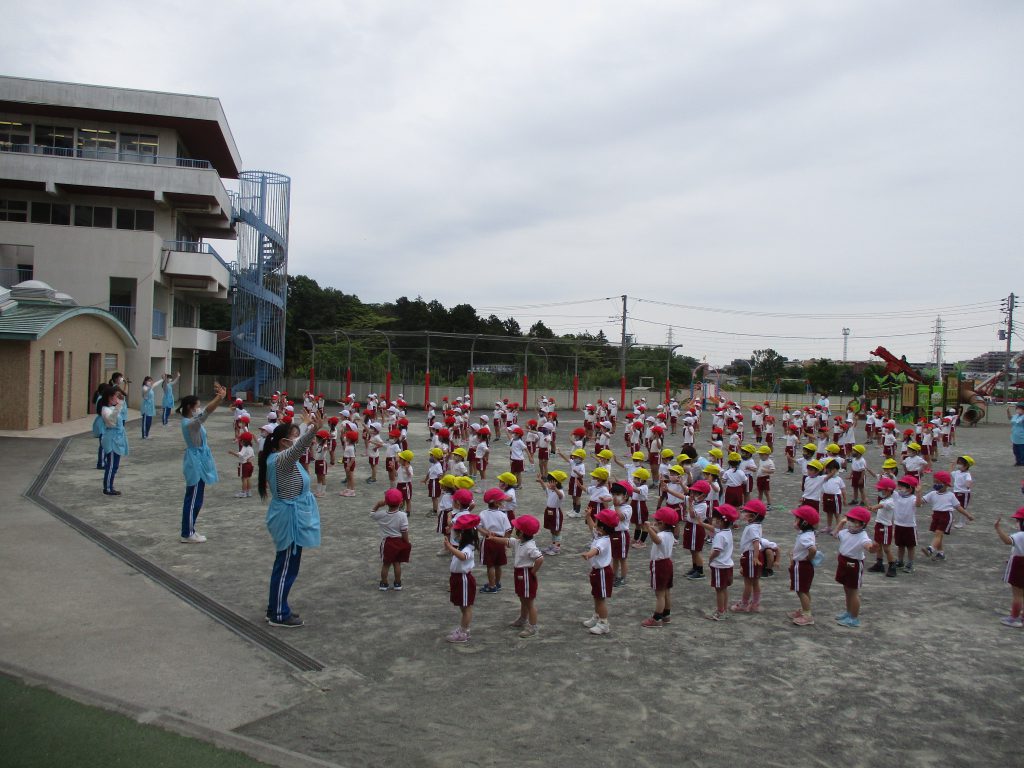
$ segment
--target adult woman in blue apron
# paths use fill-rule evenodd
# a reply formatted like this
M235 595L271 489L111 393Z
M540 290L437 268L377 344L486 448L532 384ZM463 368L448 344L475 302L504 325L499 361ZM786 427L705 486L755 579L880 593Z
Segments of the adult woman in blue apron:
M141 432L142 439L148 439L153 419L155 415L155 402L154 379L148 376L144 378L142 385L142 399L140 408L141 418Z
M181 429L185 444L183 460L183 470L186 486L181 522L181 541L187 543L203 543L207 538L195 531L195 522L203 505L205 486L218 482L218 474L212 453L207 443L207 434L204 424L209 415L214 412L226 395L226 388L218 383L214 383L215 396L204 408L200 408L199 399L195 394L182 397L177 411L182 417Z
M258 488L261 499L271 498L266 517L266 526L273 540L276 553L270 581L269 598L266 616L270 625L282 627L299 627L305 623L300 616L291 610L288 604L288 596L299 570L303 548L318 547L321 541L318 503L310 490L309 475L298 460L305 453L323 422L322 416L307 413L304 418L305 429L302 433L296 424L279 424L266 439L259 460Z
M174 408L175 397L174 396L174 387L180 378L180 371L173 376L165 372L160 383L163 392L162 405L162 424L164 427L168 426L170 413Z
M104 457L104 471L103 494L118 497L122 493L114 489L114 482L120 463L121 457L127 456L129 452L127 436L125 430L126 406L123 390L109 385L104 391L101 400L100 415L103 421L103 431L100 439Z

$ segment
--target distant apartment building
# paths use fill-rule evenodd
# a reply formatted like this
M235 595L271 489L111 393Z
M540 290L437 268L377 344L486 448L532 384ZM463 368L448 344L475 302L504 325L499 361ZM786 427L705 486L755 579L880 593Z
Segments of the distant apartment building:
M25 280L38 280L74 296L79 305L109 310L136 338L138 348L123 350L124 360L105 358L105 366L115 365L131 379L130 404L137 407L143 376L181 371L180 393L194 391L198 353L216 351L216 334L198 328L203 308L214 302L230 302L230 268L206 239L235 239L232 204L222 179L238 179L241 161L219 99L214 98L0 76L0 286L9 288Z

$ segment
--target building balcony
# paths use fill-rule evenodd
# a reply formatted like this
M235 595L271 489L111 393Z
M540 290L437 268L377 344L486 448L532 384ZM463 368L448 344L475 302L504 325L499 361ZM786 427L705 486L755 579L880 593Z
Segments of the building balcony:
M208 299L220 298L227 299L231 276L229 267L209 243L186 241L168 241L164 243L161 264L161 271L175 291L181 291L198 294Z
M216 333L197 328L172 326L171 331L171 347L179 349L192 349L213 352L217 350L217 337Z

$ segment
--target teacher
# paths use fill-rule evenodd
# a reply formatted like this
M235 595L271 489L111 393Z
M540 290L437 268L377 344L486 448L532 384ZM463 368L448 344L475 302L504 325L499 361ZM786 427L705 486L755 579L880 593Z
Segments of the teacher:
M181 541L185 543L203 543L207 538L195 531L195 522L203 506L205 486L218 482L217 468L211 451L208 445L205 421L218 407L226 395L226 388L218 383L214 383L215 396L204 408L200 408L199 399L196 395L189 395L182 398L177 410L182 418L181 426L185 447L182 465L186 488L182 509L181 530Z
M259 459L258 488L261 499L271 498L266 517L266 526L273 540L276 555L271 574L268 605L266 614L267 620L272 626L292 628L303 626L304 620L288 606L288 595L299 571L303 548L319 547L321 541L319 509L316 500L310 490L309 474L298 460L306 452L323 422L323 415L306 413L304 417L304 430L292 423L280 424L266 437Z
M1007 407L1007 414L1010 419L1011 427L1011 440L1013 448L1015 460L1014 466L1024 466L1024 402L1018 402L1013 410L1015 411L1012 415L1009 407Z

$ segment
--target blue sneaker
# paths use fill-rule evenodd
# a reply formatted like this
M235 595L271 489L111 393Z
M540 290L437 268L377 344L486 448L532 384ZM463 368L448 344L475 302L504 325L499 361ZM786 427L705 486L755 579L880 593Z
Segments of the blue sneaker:
M498 591L497 587L493 587L489 585L484 585L480 590L481 593L492 594Z
M836 621L842 623L845 619L850 617L849 612L845 611L841 613L836 615L835 618Z
M849 628L856 628L860 626L860 622L859 619L851 616L848 616L844 619L837 622Z

